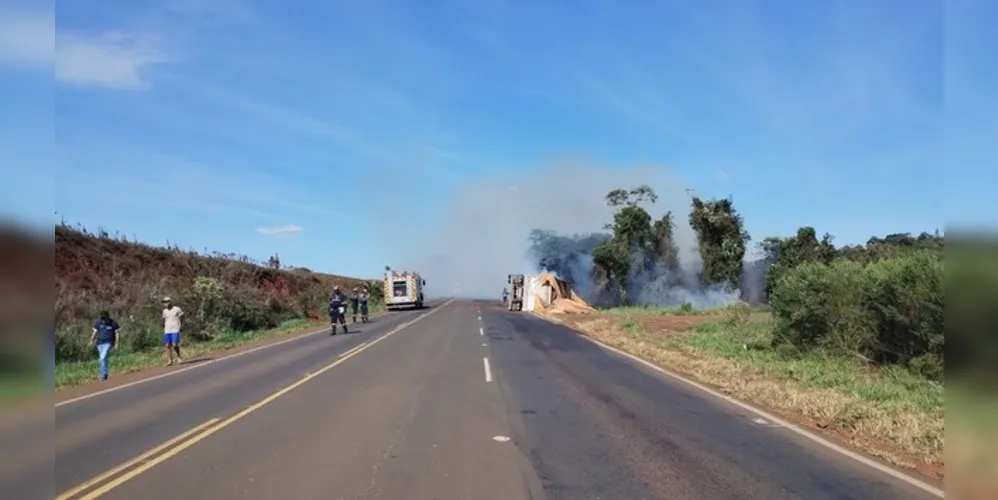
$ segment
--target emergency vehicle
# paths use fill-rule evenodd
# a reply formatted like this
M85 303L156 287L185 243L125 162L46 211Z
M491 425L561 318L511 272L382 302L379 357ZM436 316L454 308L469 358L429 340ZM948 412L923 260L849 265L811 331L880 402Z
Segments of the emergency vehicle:
M423 289L426 283L424 279L416 272L405 271L398 273L390 269L386 269L383 287L386 307L389 311L412 308L421 309L424 305L424 298Z

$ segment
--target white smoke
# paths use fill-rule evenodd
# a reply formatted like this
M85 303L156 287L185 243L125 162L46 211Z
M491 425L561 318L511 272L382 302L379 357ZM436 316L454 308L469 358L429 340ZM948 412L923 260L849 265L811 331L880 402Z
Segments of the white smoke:
M638 276L636 299L644 303L663 305L691 304L701 307L724 305L738 298L738 291L699 290L696 277L701 267L695 234L688 222L690 200L686 184L662 167L604 168L576 163L559 165L528 173L496 174L475 179L457 189L444 215L430 232L419 238L416 255L400 263L399 268L421 270L428 283L427 292L440 296L497 299L506 283L507 274L537 272L537 262L530 254L529 233L534 229L552 230L562 236L605 232L604 225L612 221L613 209L606 204L605 195L614 188L630 189L646 183L656 191L658 201L645 207L656 219L671 209L673 214L674 236L683 270L677 277L661 267ZM591 276L592 259L583 255L571 273L577 278L573 286L581 297L592 297L598 292L594 283L580 277Z

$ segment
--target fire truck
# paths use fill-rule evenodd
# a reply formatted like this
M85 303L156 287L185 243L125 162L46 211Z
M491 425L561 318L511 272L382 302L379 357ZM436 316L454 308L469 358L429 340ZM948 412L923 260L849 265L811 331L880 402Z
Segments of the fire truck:
M424 305L424 298L423 289L426 282L418 273L406 271L396 272L386 267L383 289L386 307L389 311L404 309L422 309Z

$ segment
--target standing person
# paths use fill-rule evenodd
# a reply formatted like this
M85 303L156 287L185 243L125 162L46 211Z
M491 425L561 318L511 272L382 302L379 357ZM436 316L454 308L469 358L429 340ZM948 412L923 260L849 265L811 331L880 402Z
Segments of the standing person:
M98 352L99 362L99 380L107 380L109 369L109 355L111 350L116 348L120 326L112 319L107 311L102 311L94 326L90 340L91 346L96 346Z
M345 317L345 310L347 298L340 290L340 286L335 286L329 300L329 312L331 324L331 331L330 335L337 335L337 321L343 326L344 333L348 333Z
M354 286L352 293L350 297L350 301L352 316L352 323L356 323L359 305L359 300L360 296L358 288Z
M184 314L181 309L173 304L171 297L164 297L162 301L164 308L162 313L162 317L164 321L164 342L168 361L166 366L172 366L175 362L174 357L178 364L183 362L180 350L180 338L182 327L181 320Z
M362 323L367 323L369 319L368 317L369 311L368 305L370 294L366 288L361 291L359 298L359 303Z

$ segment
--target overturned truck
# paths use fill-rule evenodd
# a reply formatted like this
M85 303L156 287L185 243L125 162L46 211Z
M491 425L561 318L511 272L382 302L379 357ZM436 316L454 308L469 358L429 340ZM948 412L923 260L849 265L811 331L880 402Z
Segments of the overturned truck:
M524 311L557 313L574 313L591 311L595 310L572 290L571 282L559 279L553 275L544 273L535 275L517 274L508 275L507 282L510 286L509 295L506 305L509 311Z

